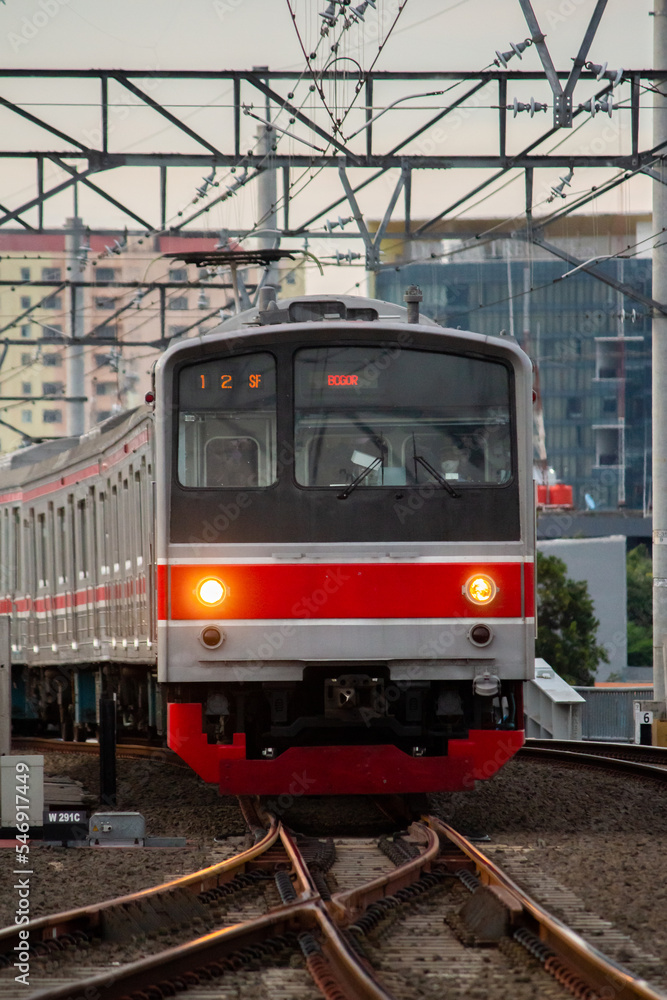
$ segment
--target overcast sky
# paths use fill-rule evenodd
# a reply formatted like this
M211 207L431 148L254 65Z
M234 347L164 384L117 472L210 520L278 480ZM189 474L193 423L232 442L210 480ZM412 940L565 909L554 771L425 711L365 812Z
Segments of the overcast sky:
M306 63L290 13L290 2L305 48L316 46L326 0L61 0L5 0L0 6L0 64L7 68L117 68L152 71L170 69L244 69L259 65L301 71ZM374 67L378 70L477 70L492 63L496 49L505 50L529 34L518 0L408 0ZM614 68L648 68L652 61L652 0L610 0L588 56ZM97 127L97 95L83 85L72 86L30 81L1 80L0 93L65 130L91 137ZM596 0L532 0L557 69L568 69L577 52ZM210 136L227 128L224 110L204 113L195 105L210 104L222 109L231 92L217 84L206 90L161 84L154 96L169 106L188 105L177 113ZM170 125L142 107L111 114L112 142L117 149L172 149ZM493 129L498 119L489 96L437 139L436 152L495 151ZM421 173L413 184L414 218L429 216L481 180L481 171ZM396 15L399 0L377 0L377 10L367 9L365 23L345 34L344 54L367 70L378 55L378 31L383 40ZM142 170L133 174L99 175L98 183L155 219L158 191L155 171ZM621 152L629 136L629 112L619 112L611 129L601 115L574 136L564 138L572 151L581 151L597 138L613 153ZM375 130L379 144L406 135L447 101L443 97L387 115ZM6 149L46 149L53 140L0 109L0 145ZM207 216L204 224L232 229L252 225L256 214L256 192L246 191ZM0 164L0 203L16 207L34 195L34 181L19 162ZM650 211L651 184L642 178L623 186L598 204L598 211ZM306 216L341 190L335 171L326 171L296 199L291 220ZM523 184L520 178L496 197L465 209L472 216L502 215L522 210ZM82 192L79 211L92 226L122 226L126 220L107 203ZM186 208L202 173L182 170L170 184L169 213ZM397 176L392 176L364 193L361 209L368 218L382 216ZM550 112L511 124L509 142L520 145L545 131L552 121ZM49 201L46 224L58 227L71 212L71 193ZM524 87L508 90L509 98L551 100L547 82L538 82L530 93ZM514 69L540 69L535 47L510 64ZM580 172L574 186L581 190L595 182L591 172ZM539 197L558 176L535 178ZM592 85L580 83L574 102L588 98ZM280 147L304 153L304 144L285 139ZM401 95L400 90L375 94L379 104ZM350 115L348 133L362 121L361 110ZM650 118L648 114L641 144L650 143ZM46 187L64 176L51 167ZM244 119L244 140L251 135L249 119ZM628 85L618 91L620 101L629 97ZM303 139L314 137L300 128Z
M274 68L301 68L303 61L286 0L112 0L5 0L0 15L3 66L12 68L21 67L228 68L268 65ZM381 69L470 69L484 66L495 50L526 36L526 25L517 0L409 0L381 59ZM598 60L633 67L649 66L651 54L651 0L610 0L590 54ZM595 4L593 0L533 0L533 7L547 38L555 63L564 68L577 49ZM299 23L307 30L327 6L327 0L292 0ZM537 55L528 53L524 65L538 67ZM398 5L377 0L380 14Z

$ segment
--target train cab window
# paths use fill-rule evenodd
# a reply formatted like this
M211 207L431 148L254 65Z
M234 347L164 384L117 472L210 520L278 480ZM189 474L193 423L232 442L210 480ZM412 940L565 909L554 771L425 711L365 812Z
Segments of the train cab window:
M276 384L275 361L267 352L215 359L182 368L179 377L178 477L181 484L188 487L239 488L267 487L276 481Z
M302 349L295 360L296 482L307 487L373 486L378 487L415 486L447 479L462 485L503 485L512 478L513 458L510 398L510 371L503 363L459 355L378 346Z

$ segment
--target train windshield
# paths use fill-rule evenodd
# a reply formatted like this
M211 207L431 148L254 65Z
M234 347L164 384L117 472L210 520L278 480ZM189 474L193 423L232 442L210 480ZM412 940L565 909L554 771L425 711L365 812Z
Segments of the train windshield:
M513 469L509 369L504 363L465 356L382 346L344 347L301 349L295 359L296 479L305 487L337 487L355 484L364 487L416 486L441 481L455 485L501 485L510 481Z
M213 360L185 366L179 374L178 473L180 484L190 487L245 488L270 486L276 479L276 375L274 358L266 352Z

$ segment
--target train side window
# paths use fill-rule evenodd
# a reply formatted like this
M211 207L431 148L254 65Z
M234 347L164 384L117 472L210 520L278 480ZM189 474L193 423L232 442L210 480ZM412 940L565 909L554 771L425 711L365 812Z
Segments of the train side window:
M276 375L274 358L265 352L210 360L184 367L178 377L179 402L178 477L181 484L188 487L231 488L248 488L267 487L276 481Z
M118 506L118 493L117 486L113 485L111 489L111 500L110 523L111 528L110 539L110 545L112 564L111 569L114 574L120 570L120 555L118 546L119 532L119 524L118 519L119 515Z
M135 531L136 527L132 502L133 500L131 488L131 483L132 479L130 470L130 474L122 482L122 510L121 512L125 529L122 534L124 549L120 553L122 561L121 568L128 572L132 567L132 557L136 550L135 539Z
M77 527L76 507L73 496L68 496L68 535L71 540L71 544L69 548L69 555L71 558L71 586L75 589L78 578L79 580L80 548L80 542ZM67 554L67 547L65 551Z
M99 553L101 562L99 567L100 577L108 576L110 572L109 559L109 537L108 508L108 493L105 491L98 493L99 508L98 520L100 531L100 548Z
M87 501L84 499L77 502L77 517L79 536L79 544L78 548L79 554L78 579L83 580L89 576L89 551L88 530Z
M47 530L46 536L47 544L47 577L51 584L52 593L57 580L56 561L56 540L55 513L54 504L48 503Z
M37 585L38 589L42 589L48 586L47 551L46 513L38 514L37 521Z
M56 558L59 584L67 584L68 580L67 555L67 535L66 512L64 507L58 507L56 517L57 524L56 537Z
M28 518L24 520L25 538L25 575L23 583L23 589L27 594L34 595L36 591L37 567L35 520L34 509L29 510Z
M88 556L88 575L92 577L95 582L97 581L98 547L97 522L97 517L96 494L95 487L90 487L87 502L90 514L89 525L89 540L90 550Z
M21 585L21 515L20 508L13 508L13 533L12 556L12 588L14 592L20 591Z
M142 567L144 562L145 517L143 489L143 478L140 470L135 473L135 490L137 519L136 532L137 530L136 559L137 567Z

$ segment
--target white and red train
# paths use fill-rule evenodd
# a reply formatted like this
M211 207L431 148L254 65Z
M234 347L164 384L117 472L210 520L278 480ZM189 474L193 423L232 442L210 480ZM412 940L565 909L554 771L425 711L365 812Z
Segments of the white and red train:
M442 328L425 318L409 324L402 306L345 296L268 302L225 323L209 335L173 343L155 366L154 405L111 419L80 439L35 445L6 457L0 471L0 553L4 574L1 611L11 614L17 720L37 719L83 737L95 733L97 696L115 692L127 729L165 732L169 745L205 779L229 793L281 794L392 793L463 789L493 774L523 743L522 683L533 674L535 615L530 361L512 340Z

